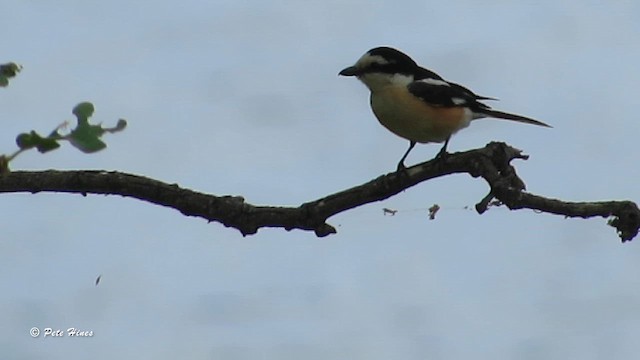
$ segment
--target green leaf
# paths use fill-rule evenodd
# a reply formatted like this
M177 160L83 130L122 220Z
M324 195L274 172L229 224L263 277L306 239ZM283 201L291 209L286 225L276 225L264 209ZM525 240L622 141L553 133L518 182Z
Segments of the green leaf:
M115 127L109 128L104 128L104 130L110 133L113 133L121 131L125 129L127 125L127 121L123 119L119 119Z
M22 133L18 135L16 139L16 143L21 150L24 150L29 149L35 147L36 141L34 141L33 136L30 134L26 133Z
M70 142L74 146L83 152L88 153L93 153L106 148L106 144L98 138L106 131L101 126L97 125L91 125L87 123L79 123L77 127L66 137Z
M73 110L73 114L78 118L78 122L79 126L84 123L88 124L88 118L92 116L94 112L94 107L92 103L88 102L82 102L75 106Z
M98 138L104 134L105 130L99 125L89 125L88 118L92 116L95 110L93 104L89 102L82 102L75 106L72 111L78 120L78 126L68 135L65 138L69 140L71 144L83 152L88 153L96 152L105 148L107 145Z
M78 119L78 124L76 128L71 131L71 133L63 137L65 139L69 141L73 146L86 153L92 153L106 148L106 144L99 138L107 132L111 133L121 131L127 126L126 120L120 119L114 128L104 128L100 125L91 125L88 120L89 117L93 115L94 107L90 102L84 102L74 106L73 113ZM56 135L60 136L60 134L56 132Z
M15 63L6 63L8 64L4 64L0 65L0 75L2 75L8 77L14 77L22 68L22 66Z
M0 64L0 87L5 87L9 84L9 79L15 76L22 68L23 67L19 65L14 63L8 63L6 64Z
M29 133L24 133L17 135L16 142L19 148L22 150L30 149L35 147L39 152L44 153L55 149L61 146L55 139L42 137L37 133L34 130Z

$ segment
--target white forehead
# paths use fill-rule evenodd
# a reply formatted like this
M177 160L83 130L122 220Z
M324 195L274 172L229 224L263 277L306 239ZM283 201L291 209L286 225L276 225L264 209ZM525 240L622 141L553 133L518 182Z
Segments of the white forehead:
M367 68L373 64L378 64L383 65L388 64L391 62L379 55L372 55L369 53L365 53L356 63L356 67L363 69L363 68Z

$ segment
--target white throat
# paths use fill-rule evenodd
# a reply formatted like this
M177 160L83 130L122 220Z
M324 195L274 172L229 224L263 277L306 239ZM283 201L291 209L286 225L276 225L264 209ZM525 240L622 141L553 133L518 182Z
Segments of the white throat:
M410 75L403 74L375 73L367 73L358 77L360 81L361 81L368 87L371 92L376 92L385 88L385 87L392 86L406 87L408 85L414 80L414 76Z

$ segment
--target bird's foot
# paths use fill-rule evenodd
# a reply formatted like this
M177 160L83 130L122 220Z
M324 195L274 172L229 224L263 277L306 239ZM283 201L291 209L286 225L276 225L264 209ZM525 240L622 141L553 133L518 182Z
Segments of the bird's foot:
M399 173L406 173L407 169L407 168L404 163L404 161L400 161L397 166L396 172Z
M445 161L448 156L451 155L445 150L447 149L443 147L436 155L434 158L434 160L439 161Z

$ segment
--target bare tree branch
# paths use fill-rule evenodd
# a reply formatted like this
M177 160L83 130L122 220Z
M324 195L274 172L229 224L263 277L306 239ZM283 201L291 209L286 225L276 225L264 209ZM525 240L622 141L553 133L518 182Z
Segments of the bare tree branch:
M453 154L416 165L403 171L386 174L364 184L295 207L257 206L247 203L241 196L216 196L193 191L145 177L117 172L95 171L46 171L34 172L18 171L0 175L0 192L66 192L70 193L119 195L138 199L178 210L185 215L199 217L235 228L245 235L254 234L261 227L279 227L288 230L294 229L311 230L320 238L336 232L335 228L325 222L328 218L339 213L365 204L383 200L426 180L457 173L467 173L474 177L482 177L490 186L491 190L476 206L476 210L482 214L490 204L499 203L511 209L528 209L571 217L613 217L608 223L615 228L623 242L632 240L637 234L640 227L640 211L635 203L630 201L583 202L568 202L544 197L525 192L525 184L517 175L515 169L510 163L515 159L528 159L520 151L505 144L493 142L482 148Z

